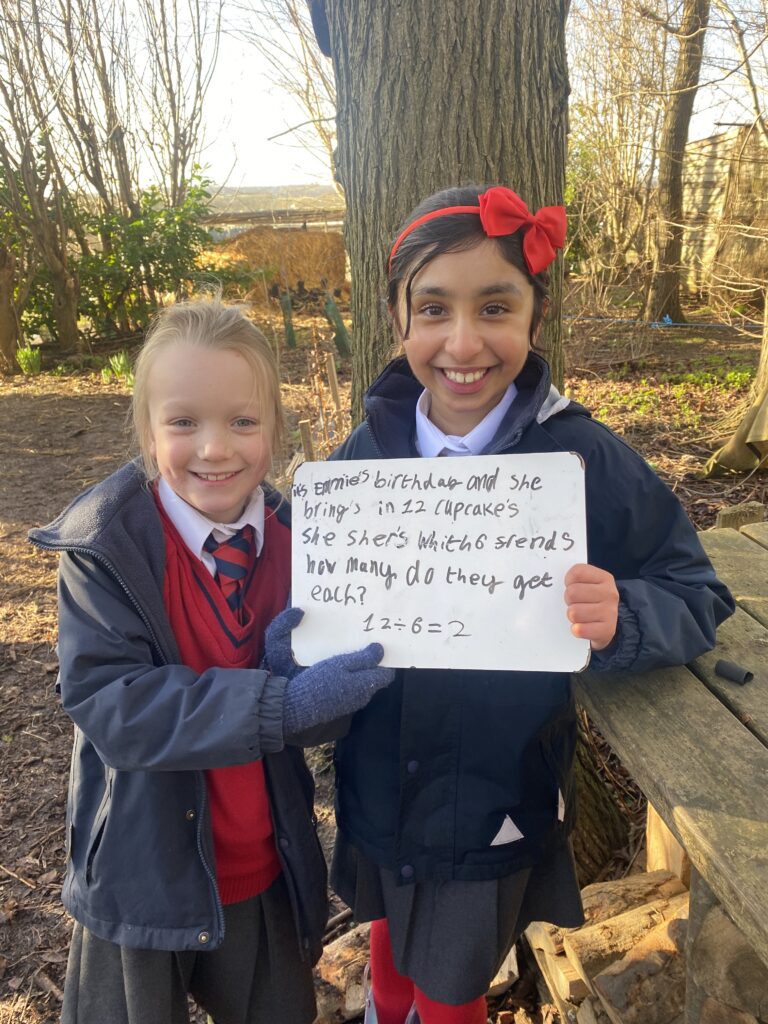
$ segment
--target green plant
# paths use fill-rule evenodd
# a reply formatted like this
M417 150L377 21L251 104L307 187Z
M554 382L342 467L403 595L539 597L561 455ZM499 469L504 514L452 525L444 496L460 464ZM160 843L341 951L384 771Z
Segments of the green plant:
M87 225L89 231L100 243L80 259L77 268L81 290L80 305L81 317L87 318L96 334L131 331L144 328L164 296L171 295L182 298L191 294L206 280L218 280L225 275L202 261L202 253L210 241L209 233L201 222L210 205L208 183L196 169L186 187L183 198L177 207L167 207L159 188L151 185L141 193L138 217L116 211L91 215Z
M133 389L134 383L134 374L130 358L125 350L122 350L108 357L108 365L103 368L101 372L102 380L106 383L114 379L124 383L128 388Z
M41 371L42 366L41 357L41 351L39 347L33 348L28 342L23 346L19 347L16 353L16 359L19 366L23 373L28 376L38 375Z

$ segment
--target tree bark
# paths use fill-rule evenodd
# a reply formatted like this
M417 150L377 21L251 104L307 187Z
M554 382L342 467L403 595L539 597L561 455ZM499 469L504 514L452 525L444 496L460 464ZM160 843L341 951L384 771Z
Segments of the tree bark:
M12 251L0 242L0 370L9 373L15 372L17 368L15 357L18 340L18 322L14 303L15 263Z
M751 391L752 399L757 400L768 391L768 289L765 290L764 297L764 320L760 355L758 367L756 375Z
M685 887L681 881L668 871L657 871L650 873L641 873L588 885L581 892L586 925L594 925L623 913L629 910L659 899L668 899L685 891ZM530 945L540 949L551 957L563 953L563 937L571 931L546 922L533 922L524 933Z
M579 731L574 768L577 797L577 817L572 839L574 855L578 870L579 882L583 886L594 882L615 854L627 845L629 833L629 821L621 809L608 784L599 775L586 734L586 719L579 716Z
M679 48L673 84L660 139L657 224L654 242L654 263L645 306L645 319L656 322L667 314L675 322L685 322L680 301L680 263L682 252L683 218L683 167L689 128L701 67L704 39L710 11L710 0L684 0L681 23L676 32Z
M656 926L687 913L689 895L685 892L666 899L660 899L629 910L605 921L573 930L566 934L563 941L565 953L581 978L591 987L594 978L612 963L621 958Z
M686 993L686 966L685 951L688 920L688 907L684 897L675 915L664 920L632 947L621 959L614 962L594 978L594 986L613 1024L669 1024L678 1019L684 1010Z
M768 464L768 289L764 297L764 325L760 356L757 372L750 393L750 403L737 427L725 445L718 449L708 461L704 470L704 476L715 475L724 471L753 472L759 469L765 469Z
M413 0L407 5L391 0L325 0L337 93L337 172L347 200L346 240L352 271L353 362L353 417L360 419L362 393L387 360L392 348L391 328L381 299L385 293L387 255L397 227L416 203L441 188L464 184L506 184L519 192L531 209L563 202L568 86L564 33L568 0L486 0L482 5L453 1ZM560 314L562 267L560 259L551 267L553 303L541 344L551 363L555 382L562 381L563 365Z
M53 311L55 323L56 339L60 348L64 351L80 351L82 347L82 341L77 326L78 316L79 284L76 277L70 273L63 271L52 275L52 285L54 298L53 305Z

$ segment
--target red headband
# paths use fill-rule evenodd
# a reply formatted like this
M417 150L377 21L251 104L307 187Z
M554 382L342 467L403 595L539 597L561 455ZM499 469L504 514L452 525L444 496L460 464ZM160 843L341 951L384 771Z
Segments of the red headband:
M484 232L488 237L498 237L512 234L522 227L526 228L523 240L523 255L530 273L534 275L546 269L556 257L556 250L563 247L566 234L566 215L564 206L545 206L532 215L523 201L514 191L503 186L494 186L479 196L479 206L457 206L441 208L419 217L404 229L393 244L389 259L389 268L402 241L418 226L433 219L448 215L469 213L479 215Z

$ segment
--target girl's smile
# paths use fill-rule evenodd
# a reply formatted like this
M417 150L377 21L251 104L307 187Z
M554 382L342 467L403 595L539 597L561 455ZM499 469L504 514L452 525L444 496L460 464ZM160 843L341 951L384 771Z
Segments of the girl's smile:
M447 369L442 371L446 379L446 384L458 393L462 394L473 393L482 389L484 380L490 370L486 368L475 370L470 369L464 370L449 370Z
M410 333L403 342L410 369L431 395L430 419L445 433L463 436L472 430L496 405L523 368L528 355L534 304L533 289L523 273L505 259L496 243L488 239L467 250L441 254L425 266L412 281ZM407 321L404 299L402 295L395 319L398 328Z

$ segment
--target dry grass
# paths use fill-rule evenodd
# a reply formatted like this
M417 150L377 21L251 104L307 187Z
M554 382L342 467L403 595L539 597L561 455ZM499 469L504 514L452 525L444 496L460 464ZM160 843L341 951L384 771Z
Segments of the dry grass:
M217 264L243 263L256 273L263 269L267 284L274 280L294 291L301 280L308 289L327 287L332 290L344 288L346 273L346 258L342 236L338 230L320 231L316 230L286 229L277 230L269 227L255 227L215 246L206 254ZM251 301L260 302L264 300L264 284L259 282L248 297Z

